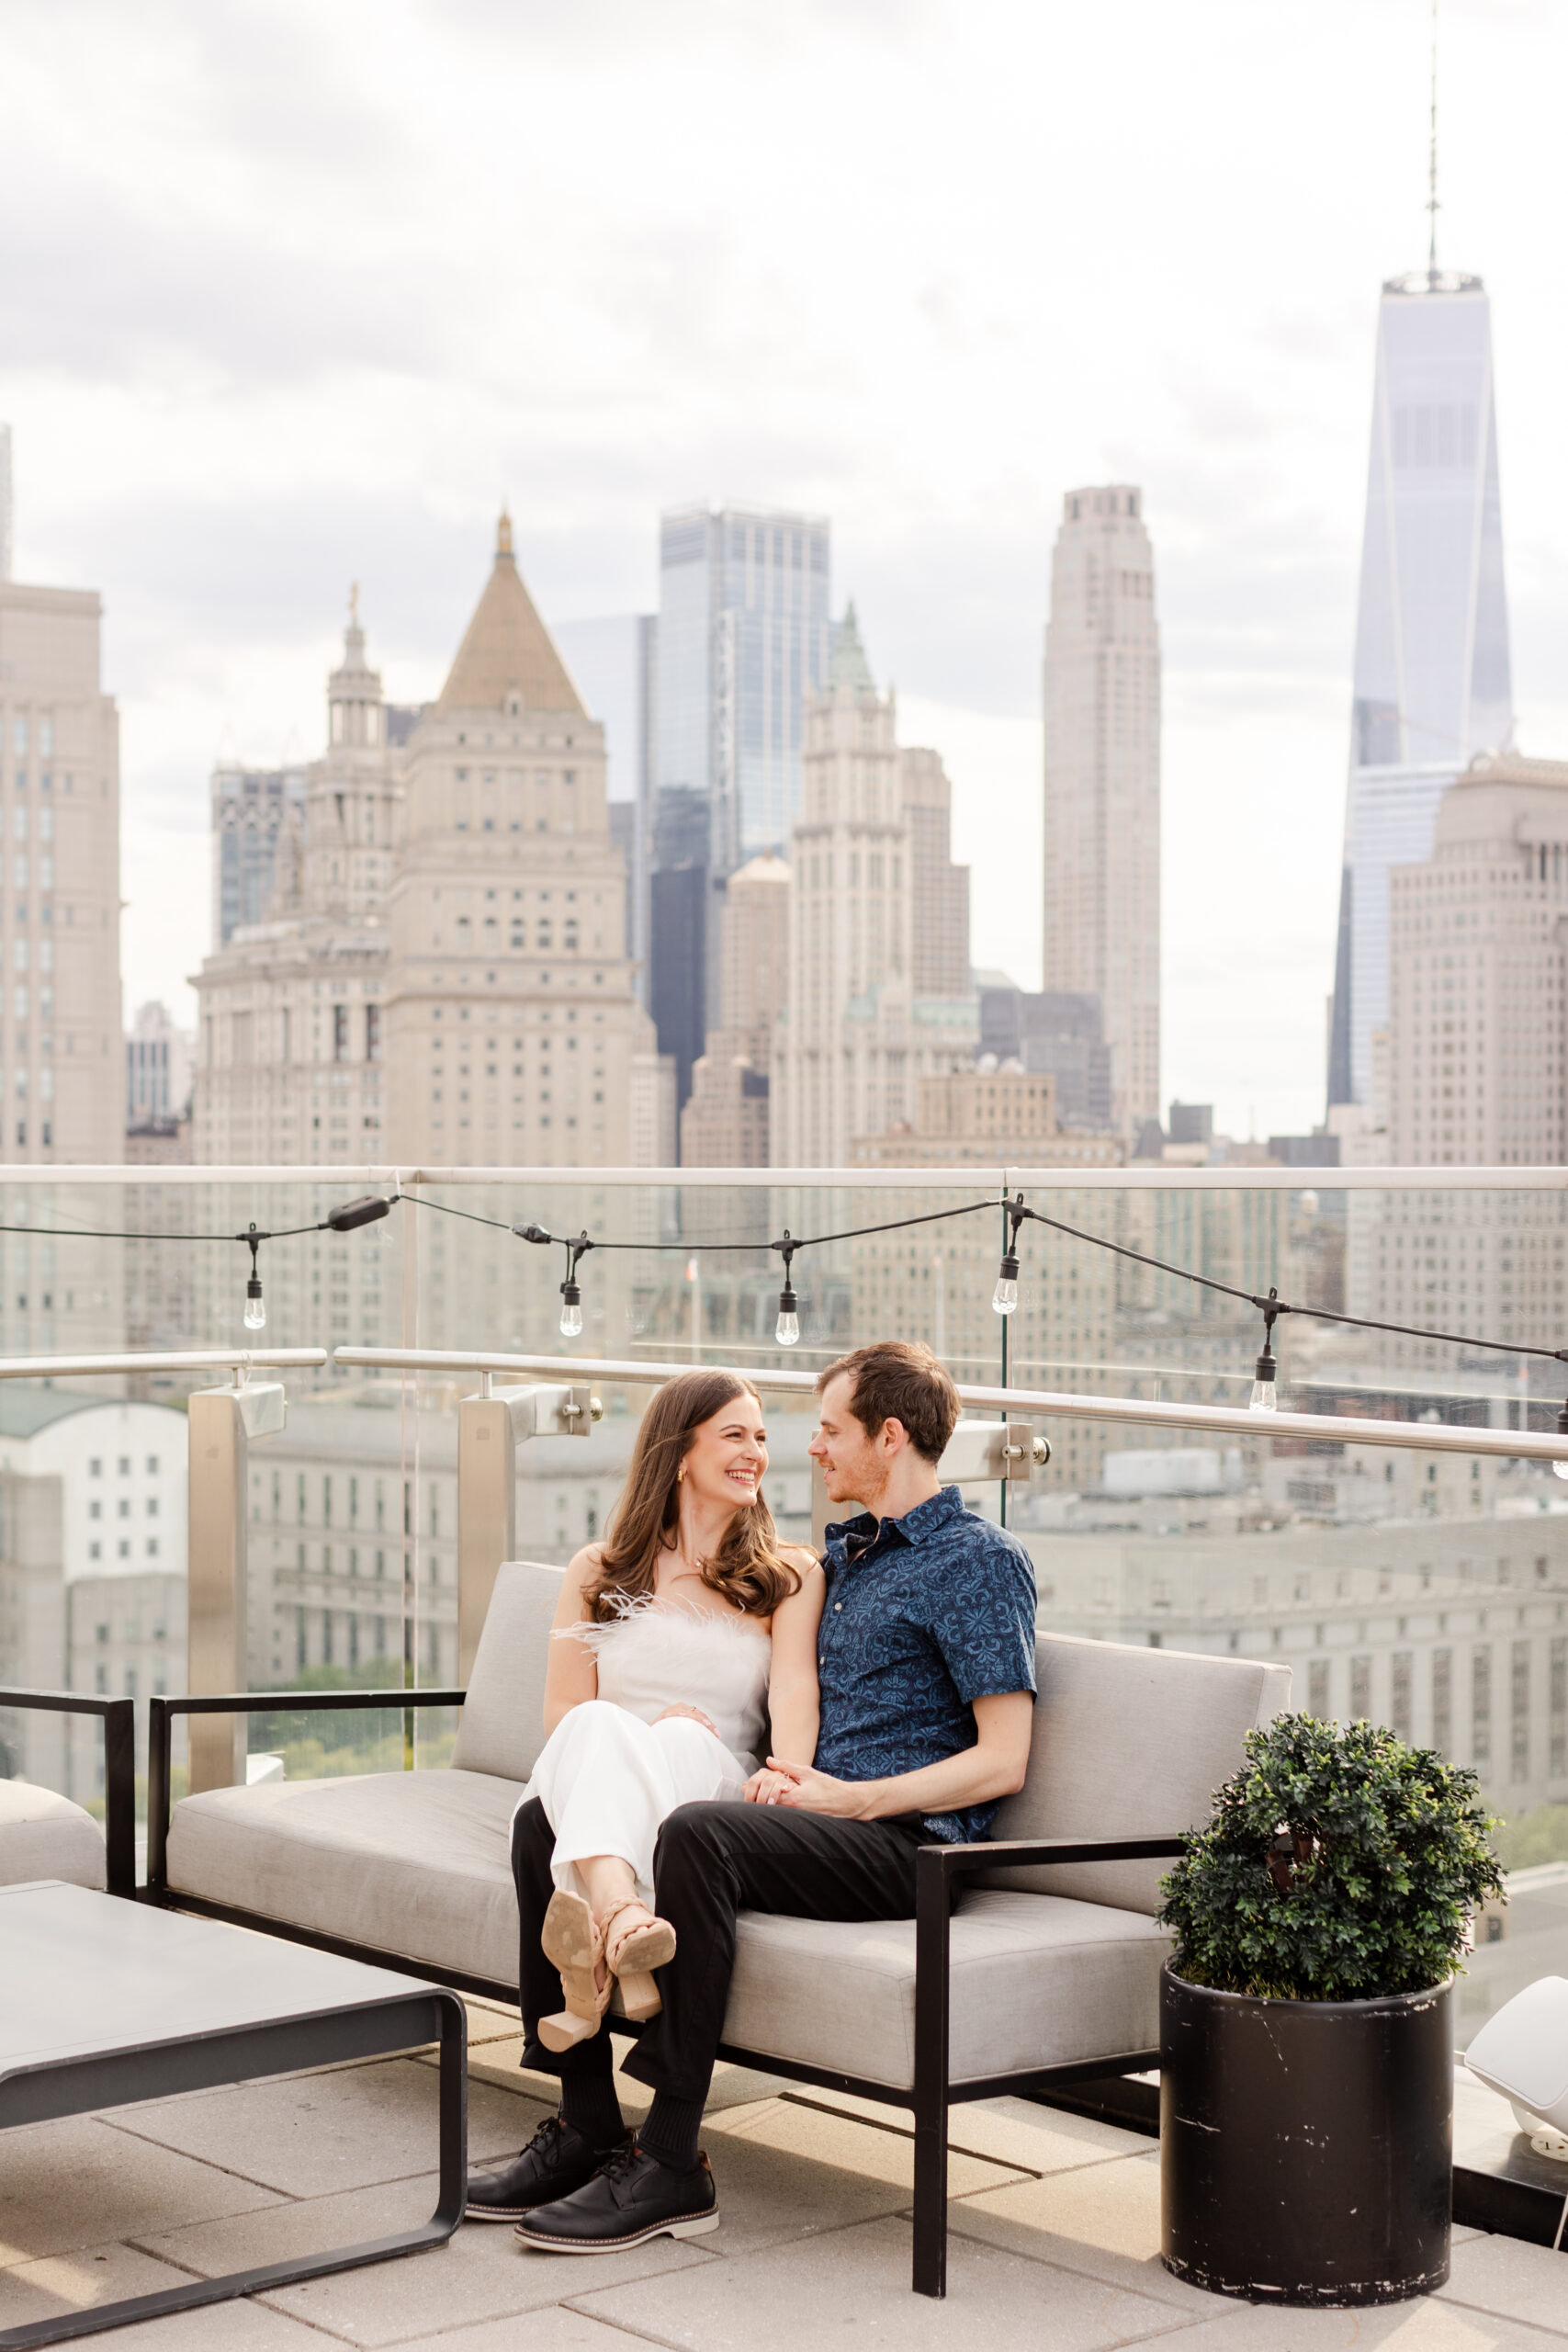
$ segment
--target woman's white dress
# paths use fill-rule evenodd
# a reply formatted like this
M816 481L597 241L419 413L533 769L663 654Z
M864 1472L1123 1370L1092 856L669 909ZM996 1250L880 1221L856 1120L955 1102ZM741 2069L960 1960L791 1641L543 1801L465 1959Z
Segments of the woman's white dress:
M615 1621L558 1629L554 1639L580 1641L596 1656L598 1697L570 1709L546 1743L523 1796L539 1798L555 1834L552 1872L558 1889L587 1894L574 1864L596 1855L617 1855L632 1865L640 1897L651 1901L654 1849L660 1824L680 1804L738 1797L761 1758L772 1646L769 1634L752 1619L646 1599L628 1605ZM716 1727L712 1733L688 1716L654 1719L676 1703L699 1707Z

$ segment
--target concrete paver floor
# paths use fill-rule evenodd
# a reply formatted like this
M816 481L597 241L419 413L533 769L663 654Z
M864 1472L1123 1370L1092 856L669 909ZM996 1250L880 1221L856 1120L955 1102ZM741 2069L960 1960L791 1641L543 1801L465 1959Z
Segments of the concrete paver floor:
M986 2352L1079 2352L1168 2338L1187 2352L1513 2352L1568 2341L1568 2256L1472 2232L1456 2232L1452 2279L1438 2297L1371 2312L1269 2311L1199 2292L1168 2277L1158 2262L1158 2156L1147 2138L1009 2098L955 2111L948 2294L939 2304L908 2293L912 2143L903 2112L725 2067L716 2078L703 2136L719 2183L722 2227L703 2238L585 2262L522 2249L508 2227L467 2225L446 2248L85 2339L111 2352L320 2352L330 2343L414 2352L627 2352L637 2341L712 2352L789 2352L821 2342L896 2342L903 2352L983 2345ZM0 2134L0 2327L385 2232L428 2215L434 2202L434 2061L423 2052L200 2094ZM519 2072L515 2015L470 2004L470 2155L476 2170L512 2155L548 2109L549 2084ZM628 2119L645 2111L647 2093L624 2082Z

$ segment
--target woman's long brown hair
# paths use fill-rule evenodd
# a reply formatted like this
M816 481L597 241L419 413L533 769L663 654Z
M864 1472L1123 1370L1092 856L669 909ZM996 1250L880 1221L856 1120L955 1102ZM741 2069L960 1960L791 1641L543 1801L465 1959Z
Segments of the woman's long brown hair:
M680 1470L698 1428L730 1402L746 1396L761 1406L757 1392L736 1374L721 1368L682 1374L660 1387L642 1418L624 1488L612 1514L596 1577L584 1589L590 1614L597 1622L613 1620L626 1600L653 1593L660 1553L672 1542L678 1523ZM772 1512L760 1493L736 1513L715 1556L701 1562L702 1581L737 1610L769 1616L781 1600L800 1588L800 1577L781 1555Z

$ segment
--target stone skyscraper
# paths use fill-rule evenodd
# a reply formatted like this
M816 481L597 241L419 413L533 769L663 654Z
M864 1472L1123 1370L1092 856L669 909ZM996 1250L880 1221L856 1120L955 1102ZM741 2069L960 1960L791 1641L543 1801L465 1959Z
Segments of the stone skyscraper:
M14 557L14 503L11 426L0 421L0 582L11 578Z
M673 1148L673 1104L661 1102L672 1077L655 1052L652 1024L637 1001L626 941L626 865L607 817L604 727L589 716L517 571L509 520L502 516L493 567L441 695L412 730L403 768L404 847L390 892L387 1026L389 1156L400 1163L485 1165L631 1165L635 1133Z
M1511 735L1512 700L1488 299L1480 277L1439 271L1434 266L1385 284L1380 307L1373 414L1356 639L1350 752L1328 1081L1329 1104L1371 1100L1372 1036L1389 1019L1389 871L1432 856L1438 804L1476 752L1503 749Z
M1099 999L1111 1061L1113 1123L1125 1135L1160 1113L1160 664L1152 551L1137 488L1117 485L1068 492L1055 548L1043 675L1044 762L1043 990Z
M6 976L0 1031L0 1160L115 1164L124 1156L119 958L119 794L118 712L100 684L101 601L96 593L0 582L0 814L6 842L0 934Z
M931 981L949 987L958 979L955 944L967 935L954 901L967 899L967 870L951 865L947 828L951 786L934 754L899 749L894 696L877 694L851 607L837 635L829 684L807 706L803 802L790 858L788 1004L775 1032L771 1104L773 1165L784 1167L845 1167L852 1141L913 1118L919 1080L969 1065L977 1045L977 1012L965 968L957 992L935 994ZM941 957L915 939L916 910L945 909Z

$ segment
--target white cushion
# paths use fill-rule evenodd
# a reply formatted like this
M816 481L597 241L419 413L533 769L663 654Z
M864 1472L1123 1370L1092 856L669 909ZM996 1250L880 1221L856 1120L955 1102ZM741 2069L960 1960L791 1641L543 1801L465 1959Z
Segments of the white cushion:
M1559 2131L1568 2132L1568 1980L1551 1974L1536 1981L1506 2003L1473 2036L1465 2053L1466 2065L1483 2081Z
M168 1883L172 1889L367 1945L392 1956L515 1985L518 1967L518 1918L510 1862L509 1823L521 1789L510 1781L462 1770L437 1770L232 1787L186 1798L173 1811L168 1844Z
M50 1879L100 1891L107 1885L107 1860L104 1839L96 1822L81 1806L50 1791L17 1779L0 1781L0 1885Z
M1290 1703L1291 1670L1272 1664L1045 1634L1037 1641L1038 1695L1026 1786L999 1807L993 1832L998 1838L1113 1838L1181 1832L1207 1819L1214 1791L1243 1764L1246 1731L1271 1720ZM1158 1883L1172 1863L1156 1861L1027 1868L988 1874L987 1883L1071 1896L1154 1915L1161 1905Z
M543 1708L551 1623L561 1595L562 1569L520 1560L501 1566L469 1679L453 1755L455 1768L526 1782L544 1741Z
M964 1895L951 1924L950 2079L954 2082L1158 2049L1158 1974L1171 1940L1139 1912L1042 1895L984 1890ZM724 2040L737 2048L908 2089L914 2081L915 1921L842 1923L748 1913L741 1915Z

